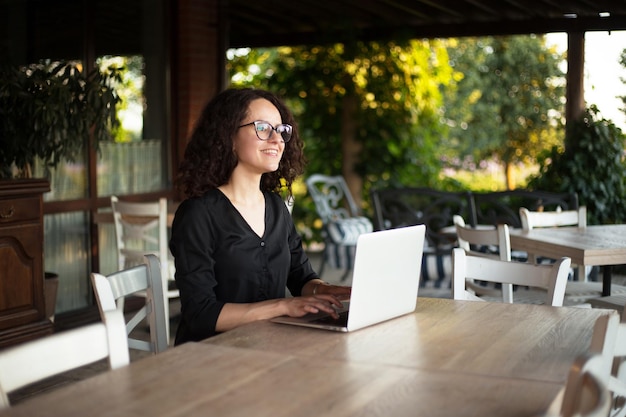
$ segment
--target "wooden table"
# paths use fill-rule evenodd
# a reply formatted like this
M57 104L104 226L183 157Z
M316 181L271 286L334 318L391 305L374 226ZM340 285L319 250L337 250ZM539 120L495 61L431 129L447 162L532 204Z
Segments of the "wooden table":
M534 416L545 411L564 384L573 359L588 349L594 320L602 314L616 314L613 310L587 309L420 298L415 313L348 334L287 326L263 321L244 326L200 343L190 343L133 363L128 367L108 372L18 404L0 415L31 416L44 411L47 416L155 415L162 416L340 416L452 416Z
M551 258L560 258L566 256L572 258L572 264L595 266L604 266L603 273L603 296L610 295L611 287L611 265L626 264L626 224L619 225L593 225L582 228L578 227L563 227L534 229L527 232L517 229L510 229L511 246L515 249L529 252Z

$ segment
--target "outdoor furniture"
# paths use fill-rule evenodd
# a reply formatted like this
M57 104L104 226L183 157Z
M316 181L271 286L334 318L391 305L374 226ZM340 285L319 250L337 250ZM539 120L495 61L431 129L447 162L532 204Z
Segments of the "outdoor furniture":
M574 210L578 209L578 197L576 193L560 193L535 190L516 189L518 190L513 190L493 192L472 192L472 196L474 203L475 214L474 221L478 224L490 225L505 224L509 225L509 227L521 229L522 225L519 213L520 207L527 207L529 210L538 211Z
M511 251L509 230L507 224L501 224L496 227L490 228L473 228L466 225L464 219L458 215L453 215L453 221L455 225L458 246L468 254L478 256L490 257L494 259L499 259L503 261L511 261ZM500 283L500 289L486 286L484 281L479 283L477 280L467 279L465 284L472 292L478 296L486 294L495 295L499 293L502 295L503 302L513 303L513 285L509 283Z
M107 358L110 369L121 368L129 363L129 355L123 315L119 310L106 311L103 317L103 322L96 323L65 331L28 342L0 351L0 409L6 408L10 406L8 394L17 389L52 376ZM30 415L46 414L48 409L44 408ZM91 414L86 411L85 415Z
M557 414L548 414L543 417L606 417L611 407L611 396L607 386L607 380L603 366L607 360L601 355L588 353L576 359L570 370L559 413Z
M588 303L594 308L614 309L621 313L626 312L626 292L621 294L616 294L608 296L604 296L595 298L588 299Z
M506 261L467 254L463 248L455 248L452 255L453 259L453 279L452 286L453 298L459 300L473 300L486 301L466 289L466 279L541 288L547 291L545 301L546 305L562 306L563 302L570 263L570 258L563 258L550 265L538 265L526 263ZM513 303L513 297L511 296L506 302Z
M306 179L306 186L314 202L317 213L322 222L322 234L324 241L324 254L322 264L318 272L321 277L327 263L333 268L346 269L342 279L346 279L353 268L357 239L360 234L374 231L370 219L361 215L361 210L357 207L343 176L331 176L320 174L313 174Z
M371 192L371 201L374 213L374 230L383 230L422 224L426 225L426 243L424 249L421 286L425 286L428 281L434 282L434 286L439 288L445 277L444 264L444 258L449 258L451 249L454 247L456 239L443 231L447 227L453 225L453 216L458 215L472 220L472 205L471 194L467 192L450 192L437 190L429 188L407 187L403 188L374 189ZM429 271L428 262L428 257L435 257L437 273L435 280Z
M585 205L575 210L562 210L559 208L553 211L532 211L524 207L519 208L519 212L523 230L528 231L537 228L548 228L567 226L577 226L583 229L587 224L587 214ZM575 278L582 281L586 281L586 270L585 265L577 265ZM529 261L536 263L541 262L534 253L528 253ZM588 291L592 289L584 285L578 286L578 290Z
M123 302L119 308L116 304L117 300L142 292L145 298L145 304L128 321L126 325L126 331L129 336L128 343L130 348L158 353L168 349L169 335L166 323L167 319L161 274L158 258L154 255L149 254L144 256L145 264L122 270L107 276L96 273L91 273L91 280L101 317L105 317L107 311L118 309L123 312ZM145 320L148 322L150 337L148 341L130 337L132 331Z
M612 288L617 293L626 293L626 288L611 284L611 265L626 264L626 224L618 225L589 225L585 228L573 227L542 228L525 231L518 229L510 229L511 244L512 248L529 252L549 258L556 259L566 256L571 258L573 264L582 265L594 265L603 266L603 281L601 285L603 296L611 295ZM588 283L600 287L600 283L593 283Z
M169 216L166 199L161 197L158 201L148 202L134 202L122 201L116 196L111 196L111 203L115 227L116 245L118 256L118 271L137 265L143 264L145 254L153 254L159 258L161 275L163 282L164 305L166 316L166 334L169 334L169 300L180 296L179 291L175 286L175 272L174 261L169 249L168 220ZM118 305L123 305L124 298L118 298Z
M7 411L7 416L35 415L45 409L47 417L75 415L127 415L130 410L141 410L142 415L168 416L213 414L223 416L253 415L257 416L362 415L375 414L389 416L537 416L546 411L567 380L570 367L576 358L588 351L594 323L599 316L616 314L601 310L514 304L469 302L446 299L420 298L414 313L350 333L327 332L277 324L262 320L232 330L198 343L187 343L158 355L152 355L113 372L107 372L28 400Z
M594 328L590 351L601 354L609 360L606 366L606 373L611 375L607 379L608 388L612 393L613 401L610 416L614 417L626 415L626 313L622 313L620 322L619 318L614 316L598 319Z

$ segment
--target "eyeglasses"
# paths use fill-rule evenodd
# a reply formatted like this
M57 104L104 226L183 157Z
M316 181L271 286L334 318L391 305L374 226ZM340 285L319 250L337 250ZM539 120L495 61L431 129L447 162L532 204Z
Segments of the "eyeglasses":
M280 124L275 127L269 123L264 121L255 121L239 126L239 128L254 125L256 134L259 139L265 141L270 139L274 131L281 135L283 141L286 143L291 139L292 131L292 126L288 124Z

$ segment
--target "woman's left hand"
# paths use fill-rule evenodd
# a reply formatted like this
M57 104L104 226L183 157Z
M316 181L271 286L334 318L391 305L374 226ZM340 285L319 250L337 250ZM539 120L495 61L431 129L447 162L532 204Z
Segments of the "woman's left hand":
M314 295L321 294L329 294L334 296L341 300L349 300L351 293L351 287L345 286L334 285L326 283L316 283L314 289Z

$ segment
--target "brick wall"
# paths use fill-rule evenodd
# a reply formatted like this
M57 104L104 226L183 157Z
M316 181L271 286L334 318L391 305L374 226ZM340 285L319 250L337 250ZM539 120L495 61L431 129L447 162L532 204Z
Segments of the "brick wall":
M180 0L174 2L174 12L177 17L174 21L174 31L172 62L172 99L174 127L173 166L175 171L184 154L184 150L195 123L207 101L222 89L222 82L224 71L224 32L225 23L220 11L220 0Z

